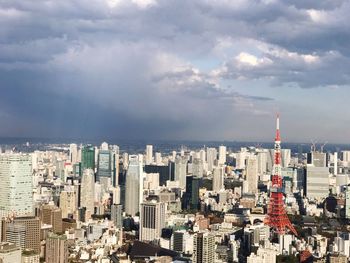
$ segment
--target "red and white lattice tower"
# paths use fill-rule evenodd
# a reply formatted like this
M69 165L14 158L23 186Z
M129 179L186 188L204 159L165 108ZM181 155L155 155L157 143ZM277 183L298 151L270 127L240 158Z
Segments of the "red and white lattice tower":
M272 179L272 185L270 189L270 198L268 206L268 213L265 222L268 225L278 234L285 234L288 228L294 235L297 235L297 232L287 216L285 209L284 200L282 180L281 171L281 140L279 126L279 115L277 115L276 135L274 147L274 165Z

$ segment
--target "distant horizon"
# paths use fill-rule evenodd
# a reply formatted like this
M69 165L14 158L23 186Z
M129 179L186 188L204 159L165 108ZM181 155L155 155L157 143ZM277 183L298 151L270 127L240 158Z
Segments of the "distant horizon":
M39 146L46 147L49 145L60 144L68 145L72 143L81 144L91 144L98 147L103 142L107 142L108 144L119 145L121 152L128 152L141 153L145 151L147 144L152 144L155 152L158 151L168 153L174 150L179 150L182 146L194 150L202 149L204 147L218 147L221 145L226 146L227 148L235 151L242 147L254 147L261 146L262 148L273 149L274 145L274 142L238 141L227 141L229 140L221 141L189 140L153 140L131 139L105 140L95 139L85 140L57 138L8 138L0 137L0 146L14 146L21 147L18 149L25 151L35 149ZM294 154L298 153L300 150L304 153L309 152L311 148L311 143L282 142L282 149L291 149ZM350 144L344 143L327 143L324 147L324 152L338 152L344 150L350 150ZM319 142L316 146L316 150L320 150L323 144ZM29 148L25 145L29 141ZM44 148L39 148L40 149L46 149Z

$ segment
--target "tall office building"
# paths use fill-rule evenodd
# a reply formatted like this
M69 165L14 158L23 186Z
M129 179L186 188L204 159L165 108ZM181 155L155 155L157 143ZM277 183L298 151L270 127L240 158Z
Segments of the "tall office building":
M307 154L307 164L312 165L315 167L326 167L328 166L327 155L326 153L315 151L313 151Z
M165 213L166 211L165 203L150 202L141 204L140 233L140 241L152 241L160 239L163 227L165 227L166 217Z
M80 198L80 205L81 207L85 207L87 211L88 211L92 214L94 214L94 209L95 189L95 182L94 173L92 169L85 169L82 176L81 180L81 184L80 191L81 191Z
M187 159L184 157L179 156L175 158L175 181L177 181L179 182L179 186L184 189L186 188L186 184L187 166Z
M70 144L69 154L71 163L74 164L78 162L78 149L77 144Z
M162 165L163 164L162 161L162 157L160 152L156 152L155 155L155 161L156 165Z
M89 145L85 146L84 146L81 151L81 171L83 171L86 169L90 169L95 170L95 149L93 146Z
M344 162L350 162L350 151L341 151L341 160Z
M103 177L110 178L112 181L113 169L113 157L111 151L107 149L108 150L100 150L98 154L97 171L97 181L100 181L100 178Z
M306 169L306 195L308 198L312 198L320 200L321 199L328 197L329 191L329 169L326 167L318 167L308 166Z
M226 153L227 151L226 146L219 146L219 155L218 164L221 165L222 165L226 163Z
M21 263L21 248L12 243L7 242L3 242L1 243L0 244L0 262L3 263Z
M248 192L251 193L257 193L258 189L258 175L257 159L254 157L250 157L247 162L246 171L246 178L248 185Z
M215 261L215 238L213 234L209 233L204 233L201 232L194 234L193 241L193 249L192 262L195 263L214 263Z
M218 167L215 167L213 173L213 192L214 190L217 194L220 190L224 189L224 167L222 166Z
M62 210L54 205L53 205L47 204L49 205L43 205L41 208L41 222L44 224L52 225L52 229L54 233L62 233Z
M264 149L264 151L258 152L257 155L258 174L261 175L266 173L267 171L267 153Z
M26 226L22 224L16 224L12 222L13 223L8 223L4 229L5 233L4 234L4 240L6 240L6 241L14 244L18 247L22 248L23 249L25 248L26 228Z
M119 148L117 145L118 149L112 150L112 164L113 162L112 169L112 185L115 187L119 185L119 175L120 171L119 154Z
M148 165L153 163L153 146L151 145L146 145L146 157L145 164Z
M350 219L350 186L348 186L346 187L345 198L345 217L348 219Z
M111 207L111 219L114 223L114 226L117 228L122 228L123 226L123 217L122 212L123 214L122 208L123 208L121 204L113 204Z
M46 258L45 256L46 263L68 263L68 246L67 237L64 235L55 235L57 234L50 233L47 238L46 241Z
M28 215L33 215L33 196L32 173L32 163L31 156L27 154L0 154L0 218L12 214L17 216Z
M192 163L192 175L199 178L203 177L203 172L204 170L203 165L203 161L201 159L197 158L195 158Z
M187 176L186 179L186 192L183 199L183 205L184 209L189 209L198 210L199 208L199 200L200 202L199 195L199 190L201 186L201 178L196 177L192 176Z
M338 152L334 152L333 161L334 165L333 168L334 166L334 170L333 174L336 175L338 174Z
M142 155L129 155L129 164L126 176L125 207L125 211L128 215L135 216L139 211L139 207L143 200L143 164Z
M10 219L2 219L2 240L5 241L14 243L19 242L22 249L31 249L40 254L40 222L39 218L35 217L18 217ZM23 233L24 235L24 244L23 241ZM25 233L22 231L25 230Z
M61 208L62 212L62 216L63 218L67 218L70 216L68 215L73 215L77 209L76 195L74 191L62 191L60 194L60 203L59 207Z
M212 171L214 167L215 163L215 162L217 159L217 149L215 148L209 148L208 146L207 151L207 157L206 155L207 159L208 167L208 171Z
M291 159L291 150L289 149L281 149L281 157L282 167L288 167L290 165Z

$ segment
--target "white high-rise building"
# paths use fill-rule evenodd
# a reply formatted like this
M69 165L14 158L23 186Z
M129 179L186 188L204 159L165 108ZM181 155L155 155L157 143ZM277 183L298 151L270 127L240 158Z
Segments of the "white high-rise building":
M245 167L245 161L247 157L247 152L243 151L236 153L235 157L236 161L236 169L244 169Z
M199 158L200 158L204 164L205 160L206 162L206 153L204 149L201 149L199 152L199 156L196 157Z
M33 194L32 171L32 164L31 155L27 154L18 154L10 153L8 154L0 154L0 216L6 216L10 214L14 214L18 216L29 215L33 215Z
M153 145L146 145L146 157L145 164L148 165L152 163L153 161Z
M258 178L257 159L254 157L250 157L247 162L246 173L246 178L248 185L248 192L251 193L257 193L258 189Z
M215 164L215 162L217 159L217 149L215 148L207 148L207 155L208 171L212 172L210 171L212 171Z
M267 152L265 151L260 151L262 152L258 152L257 157L258 170L258 174L261 175L265 174L267 171Z
M333 157L334 167L334 173L332 174L337 175L338 165L338 154L339 153L335 152Z
M226 153L227 151L226 146L219 146L219 157L218 164L221 165L225 164L226 162Z
M222 166L218 167L215 167L213 173L213 192L214 190L217 194L220 190L224 189L224 167Z
M141 209L140 216L141 214L140 223L140 237L141 241L153 241L161 238L162 229L166 226L166 203L149 202L141 204Z
M179 157L176 157L175 162L175 172L174 170L175 181L177 181L179 182L179 186L184 189L186 188L186 184L187 166L187 159L184 157Z
M291 161L291 150L289 149L282 149L281 152L281 161L282 167L288 167L290 165Z
M139 212L140 205L143 201L143 160L142 155L129 155L129 164L126 176L126 188L125 193L126 191L125 202L125 211L128 215L135 216L137 212Z
M199 158L195 158L193 161L192 166L192 175L196 177L203 177L203 172L204 170L203 165L203 161L200 159Z
M346 187L345 196L345 217L348 219L350 219L350 187L348 186Z
M328 167L318 167L308 166L306 170L306 195L308 198L312 198L320 200L325 198L328 197L329 191L329 171Z
M162 157L160 152L156 152L155 155L155 161L156 165L162 165L163 164L162 161Z
M81 183L81 204L80 202L81 207L86 207L86 210L91 212L89 213L93 214L94 213L94 209L95 189L95 182L94 171L91 169L85 169L82 176Z
M343 163L344 162L350 162L350 151L343 151L341 153Z
M70 156L70 160L72 164L74 164L78 162L78 149L77 144L70 144L69 154Z

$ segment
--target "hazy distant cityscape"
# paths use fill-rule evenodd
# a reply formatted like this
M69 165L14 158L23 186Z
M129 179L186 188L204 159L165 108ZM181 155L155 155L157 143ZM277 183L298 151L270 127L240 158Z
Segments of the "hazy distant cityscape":
M7 140L6 144L2 144L0 156L0 196L1 232L0 257L3 262L132 262L264 262L347 262L350 256L350 237L347 226L350 218L350 195L349 180L350 150L346 150L346 145L308 144L282 144L278 117L274 144L226 142L226 144L215 142L164 142L155 145L136 142L123 146L104 142L99 145L72 143L68 144Z

